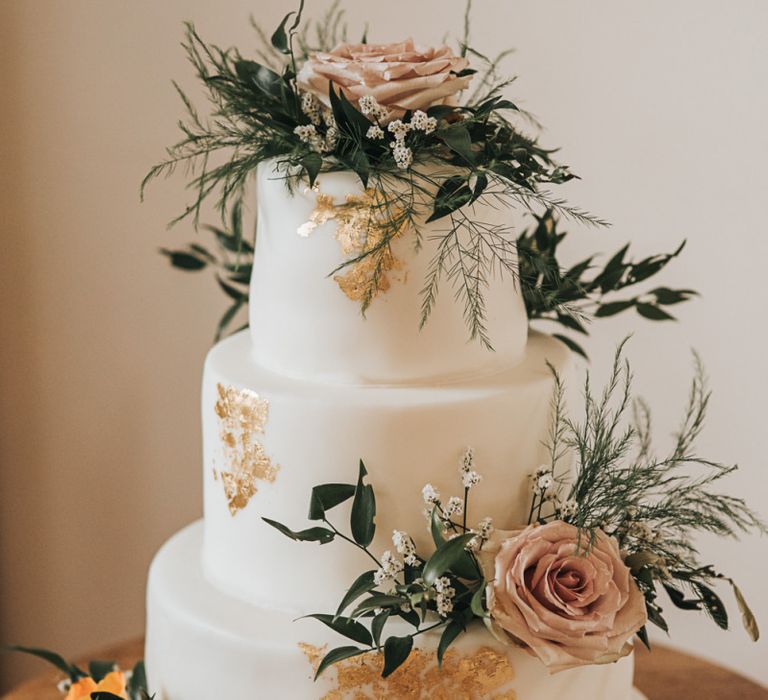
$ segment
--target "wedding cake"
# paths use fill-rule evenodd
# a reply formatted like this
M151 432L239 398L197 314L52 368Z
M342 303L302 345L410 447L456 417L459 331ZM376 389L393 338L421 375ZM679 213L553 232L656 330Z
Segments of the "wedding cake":
M231 303L218 326L220 336L248 309L248 325L214 346L205 363L202 390L204 518L175 535L156 556L149 575L146 656L148 682L131 700L289 699L330 700L461 698L468 700L628 700L633 697L633 641L650 646L648 624L668 630L660 598L682 609L704 611L723 629L729 618L714 586L730 584L747 632L756 640L758 626L735 582L699 558L693 539L698 531L728 536L765 526L742 500L719 494L711 485L737 468L699 457L695 448L710 396L699 359L681 426L667 455L656 457L645 403L632 415L631 372L620 345L603 391L583 383L583 415L565 403L565 384L591 320L631 311L654 322L673 318L666 308L696 296L696 291L659 286L615 297L653 277L683 250L632 261L625 246L599 267L596 253L567 268L559 260L562 220L597 226L605 223L553 194L551 189L576 177L530 134L537 121L503 94L510 82L498 74L499 61L470 48L468 2L463 39L456 48L419 46L411 39L390 44L348 43L337 2L320 23L301 25L302 1L251 59L208 44L188 24L184 47L210 101L207 118L179 88L187 113L180 140L144 180L170 174L185 163L194 199L177 220L198 217L213 194L222 224L208 227L216 248L196 242L164 253L181 270L212 270ZM256 200L256 242L243 232L243 217ZM543 322L559 330L550 335L532 329ZM82 674L66 666L74 684Z
M258 177L258 223L250 303L250 328L216 344L206 359L202 391L204 518L170 539L153 562L149 583L146 663L150 688L163 700L278 698L520 698L542 700L561 695L592 700L625 700L631 693L632 661L572 669L553 676L532 655L491 638L483 628L468 632L451 648L439 673L434 657L440 634L424 634L417 643L419 667L382 679L374 664L354 660L313 680L313 668L335 635L301 616L336 607L340 594L366 565L366 554L341 542L289 547L280 533L264 524L263 517L301 521L306 515L305 498L315 484L344 482L362 457L378 495L374 551L386 551L393 529L406 529L420 546L429 538L420 500L424 483L446 494L455 487L456 469L465 445L473 445L486 483L473 490L472 510L492 517L497 528L510 528L527 519L531 471L548 460L544 445L549 430L553 376L546 363L565 374L570 353L561 342L541 333L530 333L519 289L513 279L495 280L488 293L489 321L496 344L495 353L467 340L460 309L446 299L420 333L418 321L422 269L434 252L436 223L425 226L423 248L417 254L406 240L394 245L398 278L363 318L326 272L342 262L338 221L327 221L307 236L297 234L316 214L319 199L330 196L336 204L363 191L352 173L321 174L315 188L289 193L281 176L264 163ZM476 206L472 215L488 221L510 213L488 206Z

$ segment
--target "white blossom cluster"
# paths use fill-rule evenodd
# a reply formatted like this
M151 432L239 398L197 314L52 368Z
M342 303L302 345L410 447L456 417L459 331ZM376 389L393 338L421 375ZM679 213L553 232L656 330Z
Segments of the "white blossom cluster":
M423 487L422 492L422 496L425 504L429 506L433 506L438 503L440 499L440 495L433 485L428 483Z
M562 517L572 517L576 515L578 511L578 502L574 499L570 498L563 502L560 506L560 512Z
M310 119L310 124L295 127L294 132L302 142L307 143L316 153L327 153L333 150L338 142L339 134L332 112L324 108L312 93L303 93L301 99L302 112ZM324 136L316 129L324 124L326 128L326 132Z
M402 572L404 568L404 563L388 550L383 553L381 560L381 566L374 574L374 581L375 585L379 586L386 582L394 580L398 574Z
M448 519L452 517L462 515L463 511L463 502L461 498L452 495L448 500L444 508L443 514L445 519Z
M535 495L540 496L545 500L554 500L556 495L556 484L551 467L547 465L541 465L532 476L532 490Z
M387 124L387 131L395 138L389 144L398 167L402 169L408 169L413 161L413 153L411 148L407 146L405 140L408 134L413 131L422 131L425 135L432 133L437 128L437 120L433 117L429 117L424 111L416 110L407 123L400 119L395 119ZM385 132L381 125L388 115L388 109L380 104L372 95L365 95L359 99L359 106L362 114L375 120L376 124L369 127L366 133L366 137L371 140L380 140L385 138Z
M393 531L392 540L394 545L398 553L404 557L404 562L412 567L419 563L416 554L416 547L411 537L406 532L395 530Z
M438 615L445 617L453 611L453 599L456 593L455 589L450 585L451 581L448 577L443 576L438 578L433 585L437 593L436 600L436 604Z
M467 545L467 549L471 551L476 552L480 550L482 546L488 539L493 530L492 520L489 516L482 519L472 531L476 535L469 542Z
M474 470L474 451L472 447L467 447L459 465L459 470L463 485L465 489L469 489L478 484L481 480L481 476L478 472Z

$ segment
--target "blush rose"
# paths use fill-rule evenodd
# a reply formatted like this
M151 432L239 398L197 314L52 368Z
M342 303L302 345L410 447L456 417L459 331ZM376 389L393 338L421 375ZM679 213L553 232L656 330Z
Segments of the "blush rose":
M407 110L424 110L436 104L455 104L455 94L467 86L472 76L455 75L469 65L466 58L454 55L450 47L424 48L416 47L411 38L403 42L384 44L341 44L329 52L316 53L307 60L297 75L300 90L312 93L326 106L330 106L329 85L331 81L353 104L366 95L372 95L388 112L380 121L384 123L403 116Z
M583 665L614 662L632 651L631 638L647 621L644 598L623 560L616 539L598 530L590 546L574 526L560 520L543 525L532 525L517 531L495 531L478 555L488 584L487 593L491 630L523 645L553 672Z

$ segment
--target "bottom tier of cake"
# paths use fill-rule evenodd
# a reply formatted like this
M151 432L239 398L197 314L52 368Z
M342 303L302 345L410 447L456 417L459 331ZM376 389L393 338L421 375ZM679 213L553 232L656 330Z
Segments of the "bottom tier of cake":
M294 621L290 612L257 608L220 592L205 579L200 565L203 529L200 521L179 532L161 549L152 565L149 580L146 660L149 686L159 700L305 700L420 699L441 700L549 700L554 697L575 700L635 700L641 696L632 690L633 661L631 656L611 665L584 667L552 675L536 660L522 650L497 643L480 625L462 635L447 653L440 671L434 654L440 636L430 633L418 637L418 648L400 670L382 680L380 655L373 653L349 659L326 671L317 682L313 681L314 669L327 647L349 643L313 619ZM312 571L296 571L296 575L312 586Z

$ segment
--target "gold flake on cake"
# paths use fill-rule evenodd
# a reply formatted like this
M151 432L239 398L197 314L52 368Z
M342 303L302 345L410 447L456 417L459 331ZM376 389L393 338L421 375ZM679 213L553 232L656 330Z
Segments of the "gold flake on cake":
M414 649L404 664L387 678L382 678L383 654L371 652L336 663L323 673L332 677L333 688L324 694L320 700L486 700L516 700L517 696L511 686L516 676L506 653L484 646L469 655L450 649L444 656L442 668L438 667L436 654ZM307 658L313 669L317 668L327 649L307 644L299 644L300 648Z
M351 301L370 302L377 294L386 292L390 287L392 273L402 269L403 263L392 253L391 242L402 234L408 226L408 218L374 189L369 188L361 194L348 194L343 204L336 204L332 196L317 192L315 207L308 221L301 225L296 232L306 238L320 225L333 220L337 222L336 237L342 252L349 259L359 259L346 267L333 278Z
M258 437L263 434L269 411L269 403L254 391L217 384L217 400L214 408L219 420L221 443L227 470L213 470L214 479L222 482L230 513L234 516L246 506L258 489L258 482L274 482L279 468L266 453Z

